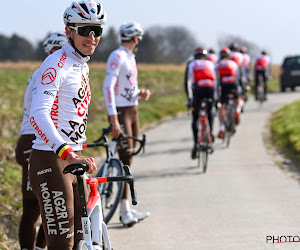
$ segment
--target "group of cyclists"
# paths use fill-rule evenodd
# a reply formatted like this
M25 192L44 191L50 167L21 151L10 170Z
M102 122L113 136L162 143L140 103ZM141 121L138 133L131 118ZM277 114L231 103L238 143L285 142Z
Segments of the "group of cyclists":
M240 47L238 43L234 42L227 47L221 49L218 56L213 49L207 50L203 48L196 48L193 55L194 58L187 62L184 85L187 96L187 106L192 109L192 128L194 144L191 153L191 158L196 159L198 136L198 122L201 100L205 99L211 99L214 101L209 103L207 109L208 119L211 133L212 133L214 120L213 107L217 107L219 120L219 131L216 137L223 139L225 132L225 123L226 109L229 94L234 94L235 104L235 122L237 126L240 122L240 117L247 99L247 92L251 89L250 85L252 80L251 73L251 58L247 53L247 49L244 45ZM265 87L265 100L267 95L267 85L270 75L271 65L271 61L269 56L264 49L254 62L254 95L257 100L258 77L262 76ZM214 135L211 134L212 138L214 142Z
M33 74L28 82L24 99L24 115L19 139L16 146L16 160L22 167L22 180L23 212L19 229L19 241L21 249L36 250L43 249L47 246L47 250L60 249L76 249L77 243L83 239L79 197L76 177L72 175L64 175L63 170L67 165L77 163L86 164L89 168L88 173L92 174L98 169L94 158L81 156L82 145L86 140L85 132L87 126L88 106L91 101L91 91L89 79L89 68L87 63L99 43L107 15L101 4L91 0L80 0L67 7L63 15L65 27L65 32L60 31L52 33L43 43L45 51L49 54L42 64ZM135 147L134 142L129 139L122 139L122 134L138 137L139 131L138 104L139 100L149 100L151 93L149 89L140 89L138 85L135 55L144 32L140 24L136 22L129 22L120 26L119 33L121 43L120 47L111 53L106 64L106 74L103 86L103 90L109 123L112 124L112 138L121 137L118 144L119 157L124 164L132 165L133 157L131 153ZM120 204L120 219L122 224L127 227L131 226L150 215L149 212L142 213L132 209L128 202L129 191L126 185ZM42 218L42 224L37 235L35 227L40 214Z

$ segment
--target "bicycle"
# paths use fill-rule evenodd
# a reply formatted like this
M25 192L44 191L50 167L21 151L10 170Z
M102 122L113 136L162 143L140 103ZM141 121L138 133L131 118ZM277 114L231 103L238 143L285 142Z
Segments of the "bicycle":
M122 164L120 160L114 156L116 152L116 145L118 139L113 138L110 142L110 144L107 136L111 132L112 126L102 129L102 134L99 139L89 144L84 144L82 148L100 147L104 147L106 152L106 157L105 161L98 171L95 175L96 177L115 176L123 176ZM104 183L98 186L102 201L102 209L105 223L108 223L114 214L117 208L123 192L124 188L124 182L119 182L117 183L112 182L108 183ZM143 148L143 153L145 149L144 147L146 142L146 137L143 133L143 139L139 139L135 137L131 136L123 135L123 137L132 139L138 142L140 146L131 154L136 156Z
M263 76L260 74L258 77L258 83L256 91L257 93L256 92L257 98L257 100L259 104L259 109L262 109L263 105L263 103L266 99L265 88L265 84L263 80Z
M100 250L98 249L112 250L110 242L107 228L106 224L103 219L103 216L101 202L101 195L98 189L98 184L105 183L122 182L122 183L126 182L129 184L131 193L132 200L132 204L135 205L137 204L136 193L134 186L134 178L130 171L128 166L124 164L123 168L126 175L118 176L96 177L85 179L83 174L88 170L88 166L85 164L72 164L65 167L63 171L64 175L70 173L76 176L78 183L78 188L80 197L81 215L81 220L84 239L79 242L77 246L76 250ZM89 188L89 194L87 202L86 201L84 187L84 179Z
M212 139L210 127L208 123L208 116L207 114L208 104L212 104L213 100L210 98L211 99L204 98L201 102L199 113L198 124L198 137L197 152L196 157L198 158L198 162L197 164L198 168L202 167L202 173L206 173L208 158L208 154L212 154L214 150L213 149L211 145L213 144L213 139Z
M225 126L225 133L223 139L224 144L225 142L226 147L229 147L230 141L232 136L236 131L235 110L236 112L235 101L236 93L234 90L233 92L227 95L227 105L226 109Z

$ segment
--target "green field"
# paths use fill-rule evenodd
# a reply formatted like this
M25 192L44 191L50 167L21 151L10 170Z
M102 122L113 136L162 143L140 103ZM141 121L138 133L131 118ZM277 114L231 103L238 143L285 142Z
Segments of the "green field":
M32 67L19 67L8 67L0 68L0 89L1 93L0 104L0 123L1 127L0 142L0 249L5 249L5 242L10 239L15 242L17 239L17 230L22 208L21 207L21 167L16 164L15 159L14 150L19 134L23 111L23 97L27 81L33 72L37 65L29 65ZM143 65L139 71L139 84L140 88L149 88L153 94L148 102L140 101L139 110L141 127L145 128L150 124L156 123L161 119L167 116L173 116L182 111L186 111L186 98L183 89L183 85L184 65L180 66L163 66ZM92 91L92 100L89 109L89 116L87 130L87 134L88 142L98 138L102 128L108 126L104 100L102 92L102 86L105 74L104 66L98 67L96 66L91 67L90 74L90 83ZM270 91L278 91L278 78L274 77L270 84ZM89 150L84 153L95 156L99 153L95 150Z

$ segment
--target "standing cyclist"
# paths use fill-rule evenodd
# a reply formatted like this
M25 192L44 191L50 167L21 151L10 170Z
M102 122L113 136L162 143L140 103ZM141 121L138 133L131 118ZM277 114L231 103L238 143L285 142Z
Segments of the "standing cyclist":
M192 121L192 128L194 141L194 145L192 149L191 156L192 160L196 158L198 138L198 126L197 121L198 121L201 102L204 98L215 100L217 100L217 80L214 63L207 59L207 51L202 48L197 48L194 52L194 60L189 64L187 77L188 95L188 103L190 107L192 107L193 120ZM208 103L208 119L211 133L213 130L213 122L212 103ZM213 135L211 134L212 137L213 139Z
M150 96L150 89L138 89L138 73L136 65L135 54L137 50L139 42L142 40L144 32L140 24L136 22L129 22L121 26L119 30L121 42L120 47L112 52L109 57L106 64L106 76L104 81L103 90L109 121L113 125L112 132L112 136L115 138L119 137L123 131L126 135L138 137L139 133L138 103L138 99L148 100ZM126 183L120 204L120 219L123 225L130 227L140 220L141 220L150 215L150 213L140 213L130 208L128 199L129 193L129 187ZM122 138L122 135L118 141L118 151L120 159L124 164L131 166L133 159L132 153L135 147L135 142L131 139Z
M260 55L256 58L254 66L255 83L254 92L256 101L257 99L257 88L259 81L259 77L261 76L265 85L265 90L264 88L265 94L265 99L267 99L266 96L267 96L268 88L268 80L270 76L271 70L271 60L266 51L264 50L263 50Z
M19 241L21 249L44 249L46 245L46 241L42 225L40 227L36 237L36 225L40 212L38 201L31 188L28 173L28 162L32 146L32 142L35 138L35 132L29 121L29 117L32 98L32 93L35 87L33 86L36 79L39 74L39 69L38 67L29 79L27 85L24 97L24 113L19 138L15 150L17 163L22 166L22 178L23 212L19 227ZM51 54L65 45L68 40L64 32L59 31L51 34L43 43L44 49L46 53Z
M223 138L225 133L225 125L224 123L225 119L225 115L228 99L227 95L234 92L236 101L236 108L238 105L239 95L239 87L240 71L238 65L234 61L229 59L231 52L229 48L223 48L220 52L220 59L221 59L217 65L218 79L221 90L221 100L220 98L221 106L219 112L220 130L218 134L218 138ZM235 116L236 121L237 125L239 123L240 115L237 107L236 109Z
M103 25L106 19L106 14L103 9L102 5L92 0L84 0L78 2L74 2L65 10L64 17L65 29L69 42L61 49L48 56L41 66L35 84L37 90L34 90L29 121L35 130L36 140L34 140L29 162L30 163L29 174L33 191L38 198L48 250L62 249L67 250L76 249L77 243L83 238L81 222L81 213L77 181L75 175L64 175L63 170L68 164L83 163L89 166L88 173L93 173L96 169L95 160L91 157L79 156L86 138L85 134L87 123L88 105L91 98L91 92L89 82L89 69L87 63L89 56L93 54L100 40Z

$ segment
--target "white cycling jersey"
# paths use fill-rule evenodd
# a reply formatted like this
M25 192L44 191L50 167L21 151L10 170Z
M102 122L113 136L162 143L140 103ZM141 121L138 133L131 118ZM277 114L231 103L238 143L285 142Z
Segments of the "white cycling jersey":
M73 151L77 151L82 149L82 145L86 140L85 134L87 123L88 104L90 103L91 93L88 76L89 70L87 63L89 57L84 58L77 53L71 45L67 43L63 48L55 52L47 57L41 66L35 84L36 89L33 92L31 109L29 123L34 127L37 139L33 141L33 148L46 151L54 151L60 157L64 159L68 152Z
M207 55L207 59L211 61L215 64L219 61L217 60L219 60L218 55L217 55L214 53L208 53Z
M188 66L187 81L188 97L191 99L193 96L193 89L195 85L199 87L209 87L214 88L214 98L217 99L217 80L216 69L214 63L209 60L203 59L194 59Z
M116 115L117 113L116 107L123 107L134 106L138 105L138 95L140 91L138 88L138 80L137 82L138 73L136 65L135 54L131 51L123 46L121 46L111 53L106 64L106 76L104 81L103 90L107 111L108 115Z
M32 99L32 93L34 89L34 82L35 82L37 77L39 74L39 69L40 68L36 69L29 79L27 85L26 90L24 96L24 112L21 126L20 133L21 135L34 134L35 134L35 130L34 129L29 122L29 118L31 105Z

